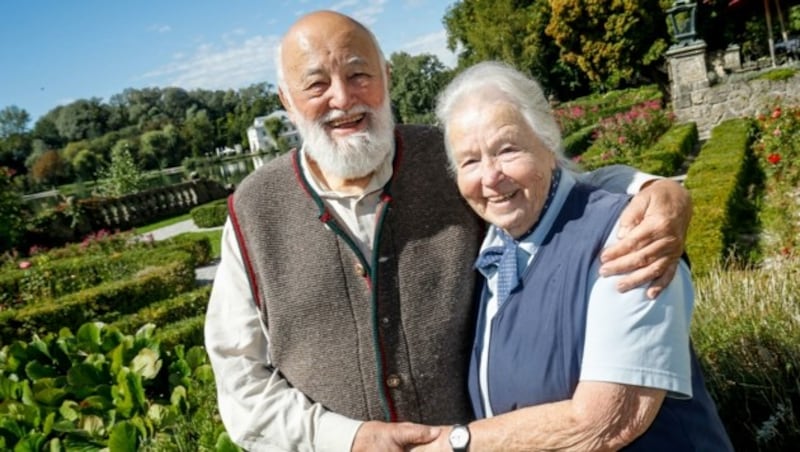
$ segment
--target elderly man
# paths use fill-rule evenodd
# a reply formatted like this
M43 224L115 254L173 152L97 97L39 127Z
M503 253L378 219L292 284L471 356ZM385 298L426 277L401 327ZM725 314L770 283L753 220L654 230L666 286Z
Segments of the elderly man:
M691 277L687 266L682 262L676 276L656 300L648 300L643 286L621 295L612 287L616 277L597 277L600 250L617 240L613 230L629 198L577 182L560 152L560 131L539 85L503 63L483 62L468 69L453 80L440 96L436 112L445 133L445 143L460 192L474 211L491 224L476 265L488 282L482 290L475 345L471 360L469 389L478 421L443 432L438 441L419 450L529 451L534 450L595 450L688 451L727 451L732 449L691 348L689 330L693 299Z
M444 425L467 421L472 417L466 384L474 314L473 291L476 279L472 266L485 225L462 201L449 175L441 133L428 126L393 126L388 96L389 70L374 36L361 24L336 12L320 11L301 17L282 39L278 60L279 97L304 139L303 147L271 162L249 176L229 200L230 217L223 231L222 255L208 309L205 333L207 350L215 373L221 417L233 440L249 450L366 450L397 451L435 439L439 430L419 424ZM671 278L690 216L686 191L670 181L656 181L643 190L628 213L632 229L620 246L607 251L613 259L605 269L613 273L646 265L623 282L622 288L635 286L659 276L652 288L656 292ZM624 188L635 171L619 167L615 172L594 175Z

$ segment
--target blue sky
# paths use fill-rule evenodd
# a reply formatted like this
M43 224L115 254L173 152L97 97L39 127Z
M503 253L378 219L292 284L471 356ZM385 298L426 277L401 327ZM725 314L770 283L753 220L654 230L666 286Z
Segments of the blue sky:
M405 51L413 55L425 52L434 54L449 67L455 64L455 57L446 48L446 39L442 19L451 0L301 0L297 1L213 0L0 0L0 109L14 104L31 114L31 128L37 118L58 105L84 98L99 97L105 100L127 88L178 86L187 89L235 89L263 81L274 83L273 48L290 24L304 13L319 9L334 9L359 19L374 31L388 58L393 51Z

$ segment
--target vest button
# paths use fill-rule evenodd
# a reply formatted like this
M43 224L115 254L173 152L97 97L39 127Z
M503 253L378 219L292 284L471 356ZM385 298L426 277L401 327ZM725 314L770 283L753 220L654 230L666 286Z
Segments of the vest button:
M362 264L358 263L354 266L355 273L359 276L363 277L366 276L366 270Z
M396 374L392 374L387 377L386 382L387 387L394 389L400 386L401 382L401 378L397 375Z
M380 322L381 326L385 328L390 326L390 319L387 317L382 317L380 320Z

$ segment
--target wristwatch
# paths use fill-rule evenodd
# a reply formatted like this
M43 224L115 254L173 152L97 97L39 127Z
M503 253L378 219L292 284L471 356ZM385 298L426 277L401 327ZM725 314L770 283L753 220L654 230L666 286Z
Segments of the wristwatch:
M453 426L449 436L449 442L452 448L453 452L466 452L471 438L470 432L467 425L462 425L458 424Z

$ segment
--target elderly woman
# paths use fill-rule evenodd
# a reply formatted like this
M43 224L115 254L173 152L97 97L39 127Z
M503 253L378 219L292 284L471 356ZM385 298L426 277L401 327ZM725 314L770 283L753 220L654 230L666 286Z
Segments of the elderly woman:
M683 262L670 285L654 300L649 299L643 286L620 295L613 286L619 277L599 277L599 251L616 241L619 215L629 198L612 194L579 182L561 152L560 130L538 84L504 64L489 62L476 65L457 77L440 96L436 114L444 129L447 149L460 193L477 213L490 224L476 266L486 281L481 295L476 338L470 366L469 387L477 420L468 425L445 428L437 441L425 447L455 451L612 450L623 448L646 451L729 450L733 449L707 390L688 337L694 295L689 269Z

